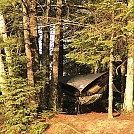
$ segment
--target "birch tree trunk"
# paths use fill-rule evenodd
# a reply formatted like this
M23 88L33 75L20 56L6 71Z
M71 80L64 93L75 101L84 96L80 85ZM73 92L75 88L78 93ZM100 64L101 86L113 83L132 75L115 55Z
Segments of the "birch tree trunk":
M127 74L126 83L126 87L124 99L124 111L127 112L132 112L133 110L133 102L134 96L133 98L134 94L134 33L133 28L130 32L129 30L128 45L128 52L127 67ZM134 1L133 0L129 0L128 3L128 9L131 9L134 4ZM129 18L128 19L128 25L132 25L130 24L134 23L133 21L134 21L132 17L131 17Z
M52 92L53 96L53 110L56 111L57 109L57 97L58 99L57 93L58 83L59 69L58 71L59 63L59 54L60 38L60 28L61 12L62 0L57 0L57 8L56 15L57 23L55 27L55 39L53 53L53 71L52 69L53 77L53 88L52 86L53 90Z
M6 56L6 62L8 69L8 74L11 76L13 76L12 60L11 55L11 50L10 46L5 46L4 48ZM7 38L8 40L7 32L7 28L5 23L5 19L3 15L1 13L0 15L1 27L0 28L3 40L3 42L6 42Z
M124 111L127 112L132 112L133 110L133 91L134 87L133 83L134 85L133 71L134 61L133 54L131 50L129 50L128 53L127 67L127 71L126 86L124 100Z
M4 85L5 81L4 76L5 76L4 63L2 57L2 48L0 48L0 89L3 95L4 93L4 92L2 88L6 87ZM1 12L0 15L0 35L3 39L4 30L3 32L4 26L4 18Z
M29 24L29 17L27 9L28 9L27 1L26 0L22 0L22 5L23 19L24 36L25 50L26 55L27 59L27 77L29 81L29 85L32 86L34 86L34 77L33 70L32 66L33 68L32 59L32 55L31 48L30 43L31 45L30 41L30 37Z
M12 60L11 55L10 46L4 46L4 48L6 56L6 63L8 68L8 72L7 73L11 76L13 76L13 69L11 63L12 65ZM8 39L7 34L7 30L5 22L5 19L2 13L0 13L0 35L2 38L4 43L5 41L6 43L7 37ZM2 57L2 50L0 47L0 69L1 67L0 72L0 87L3 88L5 87L5 81L4 76L5 78L6 73L4 69L4 65ZM5 94L4 90L3 92L2 90L3 94Z
M6 62L8 69L8 74L11 76L13 76L12 60L11 50L11 46L5 46L4 48L6 56ZM3 42L6 42L7 38L8 40L7 32L7 28L5 23L5 19L3 15L1 15L1 28L2 34Z

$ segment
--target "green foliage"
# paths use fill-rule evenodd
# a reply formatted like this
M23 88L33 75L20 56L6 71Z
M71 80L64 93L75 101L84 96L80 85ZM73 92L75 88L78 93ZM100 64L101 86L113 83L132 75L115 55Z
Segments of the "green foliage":
M114 58L113 61L122 61L123 57L127 56L126 55L126 45L127 47L126 39L127 37L123 30L123 26L125 28L126 20L124 17L127 13L128 12L126 4L122 2L116 1L106 0L104 0L99 3L88 4L87 5L87 12L83 10L82 9L77 12L75 12L75 16L77 16L76 21L84 25L77 27L77 30L71 38L70 42L72 42L67 46L69 47L71 51L65 56L81 64L93 65L94 66L100 65L109 62L109 56L111 48L114 48L114 52L113 54ZM85 23L85 20L89 20L87 21ZM129 25L131 28L133 27ZM90 20L87 19L90 18Z
M5 76L3 76L5 80L4 87L5 88L0 89L3 93L0 97L0 112L5 118L1 132L2 133L14 134L15 133L26 133L31 131L33 133L41 133L45 130L46 126L46 122L41 122L37 120L38 116L37 110L39 101L39 97L38 95L41 88L43 87L44 83L44 79L43 74L45 74L41 71L37 71L35 75L36 81L35 87L31 87L28 85L27 74L26 70L27 68L26 64L27 62L24 49L23 39L22 16L21 5L21 1L12 0L0 0L0 11L4 16L7 29L6 29L8 37L7 39L3 41L3 40L0 36L0 48L2 52L0 56L2 56L2 60L4 64ZM9 67L12 71L12 74L9 73ZM7 56L6 50L8 50L9 54L9 56Z
M47 128L49 124L46 122L46 119L51 117L55 114L50 111L45 111L45 110L41 112L39 117L39 114L38 117L39 119L36 120L32 122L32 123L29 129L30 133L37 134L42 134Z
M48 126L46 122L41 122L37 120L38 121L34 121L31 126L30 131L30 133L37 134L41 134L46 130L47 126Z
M2 95L0 99L2 102L0 103L3 103L4 111L3 111L7 119L4 124L5 127L4 127L3 131L7 133L12 133L22 131L26 131L28 127L28 126L34 119L37 115L36 109L37 111L37 105L36 103L31 105L31 99L35 93L34 87L33 89L27 86L28 85L26 80L20 77L9 77L11 78L7 78L6 83L6 88L4 89L5 95Z
M12 63L8 64L5 61L5 69L7 69L7 71L6 76L4 76L6 80L5 87L2 91L4 94L0 96L0 104L2 108L0 112L6 116L7 118L4 122L4 126L2 129L2 133L9 133L13 134L19 132L27 133L27 131L29 131L30 126L34 127L33 130L37 130L33 133L40 133L44 130L46 126L45 123L36 122L37 116L38 98L37 93L38 95L39 91L43 85L43 79L40 78L42 75L40 77L41 72L35 75L39 76L36 85L36 87L31 87L28 85L28 81L26 77L26 61L25 57L21 51L21 46L22 48L21 42L20 42L15 38L8 39L4 45L10 50L11 54ZM13 68L13 75L9 75L8 72L8 67L10 66Z
M8 8L10 10L12 8L16 8L17 3L21 2L19 1L21 0L0 0L0 11L6 11Z
M6 121L5 119L2 130L2 133L9 133L13 134L17 132L21 132L26 133L29 127L33 121L37 118L37 114L38 100L35 101L36 95L38 94L40 87L41 86L31 87L28 85L28 81L26 77L26 57L25 57L23 52L22 51L22 47L21 38L13 36L9 38L3 43L2 44L1 48L5 48L9 50L10 52L10 60L13 62L6 62L6 55L3 54L3 57L6 73L5 77L4 75L5 81L5 88L1 89L4 94L0 96L0 103L2 108L0 112L6 117ZM8 73L8 68L11 67L12 69L12 75Z

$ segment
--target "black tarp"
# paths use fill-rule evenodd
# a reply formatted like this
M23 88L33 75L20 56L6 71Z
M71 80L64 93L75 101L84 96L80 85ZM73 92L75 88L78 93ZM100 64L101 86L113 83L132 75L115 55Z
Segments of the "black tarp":
M59 81L59 85L60 85L63 91L64 92L69 95L72 96L77 97L91 95L99 92L101 88L101 87L105 86L108 82L108 73L106 72L102 73L92 74L83 75L71 76L60 77ZM95 92L93 93L94 92L89 92L91 91L90 90Z

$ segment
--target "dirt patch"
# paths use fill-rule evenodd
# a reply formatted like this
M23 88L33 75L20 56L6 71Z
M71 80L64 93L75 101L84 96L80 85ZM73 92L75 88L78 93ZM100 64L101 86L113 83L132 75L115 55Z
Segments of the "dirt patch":
M60 114L56 114L53 118L48 120L49 123L51 124L47 131L46 130L45 134L134 134L134 113L130 114L132 115L127 115L123 114L119 116L117 116L110 120L107 119L107 113L89 113L85 114L73 115Z

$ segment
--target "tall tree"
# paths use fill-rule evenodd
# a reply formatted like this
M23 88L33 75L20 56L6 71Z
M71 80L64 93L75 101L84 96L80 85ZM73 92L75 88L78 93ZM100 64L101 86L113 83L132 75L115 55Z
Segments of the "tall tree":
M31 0L33 1L29 1L29 11L30 23L29 27L30 25L30 36L31 48L32 56L33 58L32 57L33 65L33 70L34 74L36 73L39 68L38 61L39 63L38 58L38 36L37 21L37 0Z
M22 27L22 18L21 14L22 8L20 11L20 1L15 2L17 1L13 0L12 2L9 0L7 1L6 2L6 8L2 8L4 17L0 18L0 21L2 21L2 25L0 25L1 28L0 31L2 30L2 36L0 42L2 49L3 55L5 55L1 58L0 56L0 63L2 59L2 63L4 61L5 68L1 65L1 69L5 69L7 73L4 73L4 78L6 79L4 87L4 91L7 91L4 95L0 96L0 105L4 106L3 107L3 110L1 113L4 111L4 116L9 117L4 121L3 126L4 126L1 131L1 133L21 133L21 131L27 131L29 124L33 119L35 116L37 108L36 105L31 105L29 102L29 98L31 98L35 91L30 88L28 88L27 80L25 76L25 71L26 65L24 53L24 45L23 47L24 41L22 44L22 29L19 28ZM8 67L13 67L13 71L14 75L11 75L10 70L11 68ZM0 4L0 10L1 8L1 2ZM1 73L4 70L0 70ZM3 82L2 78L0 82ZM9 53L7 55L7 52L11 52ZM11 57L6 57L9 56Z
M113 118L112 113L113 109L112 108L113 102L112 104L113 98L113 63L117 61L121 61L122 57L122 53L124 54L125 47L125 43L122 49L120 46L118 42L126 39L126 37L123 31L122 27L124 27L124 16L126 12L126 4L123 3L115 0L114 2L111 0L103 0L105 1L101 1L101 3L89 4L88 5L85 10L81 10L77 11L75 16L77 16L77 18L75 18L75 21L79 21L79 23L80 24L76 23L79 27L79 28L74 34L71 38L71 42L69 46L71 50L69 54L67 54L67 57L79 63L84 64L91 65L94 67L98 66L102 66L102 67L109 63L110 63L109 70L109 118ZM110 56L109 58L109 54L110 52ZM111 37L112 34L112 39Z
M42 90L42 96L41 94L42 98L41 96L42 100L42 104L46 107L44 108L48 109L49 105L50 88L50 51L49 53L50 45L50 29L49 20L50 4L50 0L44 0L45 5L46 5L44 10L45 12L43 14L44 18L42 23L44 27L42 28L43 32L43 40L42 47L41 62L43 71L45 75L44 76L45 80L43 81L45 81L44 88Z
M28 5L28 1L26 0L22 0L22 5L23 19L24 36L25 50L26 55L27 59L27 77L29 81L29 84L32 86L34 86L34 79L33 66L32 57L31 46L30 37L29 20L28 7L29 9Z
M53 88L52 92L53 96L53 108L55 112L57 109L57 93L58 83L59 71L58 66L59 68L59 54L60 38L60 32L61 14L62 10L61 12L62 2L62 0L57 0L56 15L56 21L57 23L55 25L55 38L53 52L53 68L52 75L53 85L52 89Z
M114 43L112 43L111 49L110 52L109 67L109 100L108 113L108 117L109 119L113 118L113 69L114 55ZM115 10L114 5L111 10L111 20L113 24L114 27L115 12ZM114 38L115 34L114 28L112 26L112 30L111 33L112 31L111 36L111 42L113 42L113 38ZM112 4L113 6L113 1Z
M60 40L59 53L59 62L60 60L59 65L59 76L63 76L63 53L64 55L63 50L63 29L61 27L60 34Z
M6 59L6 62L7 70L5 74L5 70L4 67L5 69L4 65L5 66L3 62L4 62L2 59L2 54L1 57L1 61L0 59L1 63L1 68L2 66L1 71L1 77L0 75L1 79L1 84L3 82L4 84L4 78L6 75L6 73L10 76L13 76L13 71L12 62L11 47L9 44L8 42L7 44L8 40L7 29L5 18L3 14L1 12L0 15L0 19L1 23L0 21L1 25L0 32L2 39L3 45L4 43L3 48L0 49L2 50L3 49L5 51L6 57L5 55ZM3 83L2 86L3 88Z
M124 110L127 112L131 112L133 111L133 107L134 91L134 18L133 20L134 16L133 11L134 9L133 4L134 6L134 1L132 0L128 0L128 15L129 13L128 20L128 26L126 27L128 31L128 52L127 67L127 71L126 86L124 100Z
M109 103L108 108L108 117L109 119L113 118L113 48L111 48L110 54L109 67L109 97L108 98L109 102L107 103Z
M94 68L96 68L96 66L100 66L102 67L106 65L109 61L109 54L111 49L111 45L113 45L112 41L113 39L114 43L115 49L119 47L117 43L119 40L124 38L124 35L121 33L123 25L123 17L121 16L123 13L122 9L125 8L123 4L119 2L116 2L112 5L110 0L105 0L100 3L90 4L85 8L87 9L82 9L76 12L74 15L78 17L74 19L75 23L74 25L77 25L77 31L73 33L75 34L69 38L71 38L69 46L71 50L66 56L71 59L76 61L77 63L90 65ZM114 57L116 62L121 60L121 56L119 52L120 51L123 53L122 49L119 50L117 49ZM114 18L115 20L114 25L111 19L111 13L113 9L114 8L116 13ZM114 28L115 34L116 35L111 41L111 30L112 32ZM120 16L120 21L119 19Z

